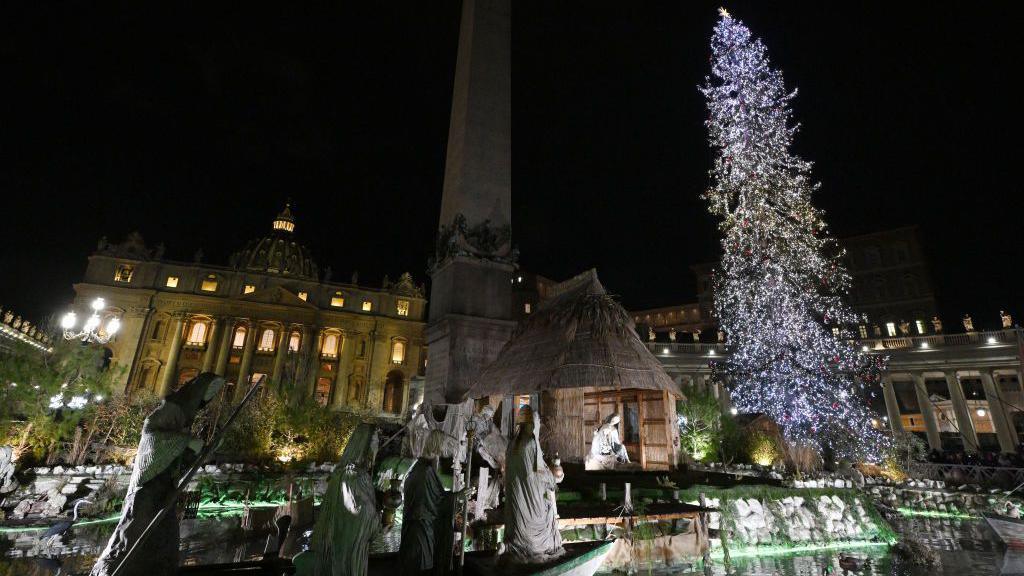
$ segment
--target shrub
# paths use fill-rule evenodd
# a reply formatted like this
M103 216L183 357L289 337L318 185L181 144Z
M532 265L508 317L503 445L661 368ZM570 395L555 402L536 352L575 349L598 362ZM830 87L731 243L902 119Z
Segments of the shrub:
M782 448L777 437L760 430L756 430L748 435L746 442L746 452L751 462L764 466L770 466L782 457Z

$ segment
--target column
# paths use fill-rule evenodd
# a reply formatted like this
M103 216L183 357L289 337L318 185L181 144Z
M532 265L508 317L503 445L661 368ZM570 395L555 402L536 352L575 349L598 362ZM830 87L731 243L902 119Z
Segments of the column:
M206 351L204 355L202 367L202 372L209 372L213 369L217 355L218 349L219 337L224 328L224 321L220 318L216 318L210 321L210 327L209 336L206 341Z
M225 317L221 322L222 326L220 336L220 341L218 347L216 363L213 372L221 377L225 376L227 365L229 361L231 349L231 344L234 334L234 323Z
M979 444L969 409L965 399L962 387L957 377L955 372L946 372L945 377L956 419L956 424L964 443L964 448L966 452L977 453Z
M716 386L718 390L718 399L723 414L730 414L734 407L732 402L730 393L727 387L721 383L717 383Z
M883 394L885 402L887 414L891 430L894 434L904 432L899 408L891 376L887 374L883 377L882 384Z
M292 388L289 392L290 403L298 403L306 394L311 395L311 391L307 390L304 381L307 377L307 373L312 371L310 367L311 363L311 357L319 353L313 341L315 333L310 326L303 326L299 357L296 367L295 379L292 383Z
M1014 453L1017 445L1017 434L1008 420L1006 407L999 394L990 369L982 369L980 373L984 392L989 408L989 414L995 428L1001 451L1005 453Z
M290 331L288 327L282 327L278 335L271 377L271 384L279 393L283 392L283 387L280 380L284 362L286 357L289 343Z
M356 345L354 334L350 332L343 332L342 347L335 384L335 393L332 405L339 406L346 405L349 391L348 388L353 370L353 361Z
M704 374L697 373L695 377L695 389L699 394L703 394L707 392L707 384L706 386L707 376Z
M320 328L314 324L309 327L311 351L310 355L307 360L307 367L305 387L307 397L313 397L319 370L319 360L322 344Z
M934 407L931 402L928 395L925 379L923 373L912 373L915 391L918 402L926 428L926 433L929 447L934 450L942 450L941 437L939 430Z
M160 396L164 397L172 391L177 373L177 364L182 345L184 314L179 313L172 315L170 330L171 340L165 361L164 370L162 374L158 391Z
M240 390L236 394L244 394L248 389L250 385L251 368L258 328L256 320L251 320L246 331L245 341L239 368L237 385L236 390Z

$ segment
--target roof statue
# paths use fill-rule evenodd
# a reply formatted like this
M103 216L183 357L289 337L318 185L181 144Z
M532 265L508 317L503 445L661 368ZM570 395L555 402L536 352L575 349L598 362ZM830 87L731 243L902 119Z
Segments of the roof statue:
M512 338L504 347L494 362L485 368L467 394L471 399L494 395L527 394L547 390L587 387L662 390L680 396L680 390L637 336L631 317L606 291L598 279L596 271L591 269L552 288L548 299L541 302L535 313L520 323Z

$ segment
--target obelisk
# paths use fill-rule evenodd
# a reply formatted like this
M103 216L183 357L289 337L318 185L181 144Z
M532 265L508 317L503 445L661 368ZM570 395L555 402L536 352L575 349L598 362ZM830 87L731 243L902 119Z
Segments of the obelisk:
M493 360L510 336L514 325L511 312L511 285L515 254L511 247L511 153L510 0L463 0L439 228L432 277L429 320L426 335L429 348L425 396L432 403L459 403L485 364Z

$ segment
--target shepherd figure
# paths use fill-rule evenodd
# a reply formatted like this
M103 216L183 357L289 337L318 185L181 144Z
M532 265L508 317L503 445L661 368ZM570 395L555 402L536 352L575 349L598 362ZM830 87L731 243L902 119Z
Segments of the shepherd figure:
M218 392L224 383L224 379L212 373L203 373L185 383L181 388L167 396L144 421L137 453L119 521L104 550L92 568L91 576L110 576L116 569L119 576L170 576L177 573L179 562L179 520L173 512L167 513L152 527L142 548L125 559L129 552L155 517L168 503L185 468L195 460L204 442L191 435L190 429L197 414Z

